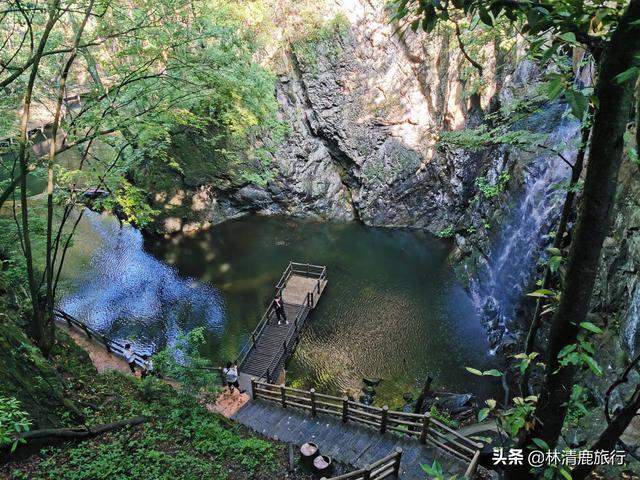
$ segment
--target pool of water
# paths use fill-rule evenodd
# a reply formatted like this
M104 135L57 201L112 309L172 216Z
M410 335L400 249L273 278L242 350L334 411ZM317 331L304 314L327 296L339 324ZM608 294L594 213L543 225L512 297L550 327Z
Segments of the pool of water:
M289 261L327 265L329 284L302 335L301 341L287 368L287 382L328 392L358 394L364 377L383 378L377 390L378 400L397 403L403 392L419 387L429 373L435 377L434 386L448 391L473 392L482 397L496 393L496 380L476 377L465 370L466 365L484 369L495 366L479 319L467 294L457 283L446 262L449 246L433 236L412 230L371 228L355 223L328 223L277 217L247 217L225 223L191 237L179 236L144 241L139 232L129 226L122 229L114 222L89 213L91 244L100 246L83 262L76 261L75 268L84 272L74 280L74 289L61 303L66 310L112 336L132 340L138 350L155 351L176 340L178 333L203 324L207 332L206 354L218 364L234 357L256 324L272 295L274 286Z

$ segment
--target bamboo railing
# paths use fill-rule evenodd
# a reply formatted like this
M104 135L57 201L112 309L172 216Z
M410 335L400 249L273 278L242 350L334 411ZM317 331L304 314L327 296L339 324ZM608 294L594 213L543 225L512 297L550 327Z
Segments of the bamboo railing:
M402 453L402 449L398 447L396 451L366 467L352 472L327 479L325 476L320 480L381 480L391 476L398 478Z
M278 402L283 408L292 407L310 411L312 416L321 413L341 418L343 423L352 422L376 429L382 434L389 432L404 435L417 439L420 443L432 445L468 463L467 476L471 479L477 468L479 453L483 446L462 435L431 416L429 413L417 414L391 410L386 406L380 407L368 405L350 400L346 397L338 397L319 393L312 389L308 391L251 379L252 398Z

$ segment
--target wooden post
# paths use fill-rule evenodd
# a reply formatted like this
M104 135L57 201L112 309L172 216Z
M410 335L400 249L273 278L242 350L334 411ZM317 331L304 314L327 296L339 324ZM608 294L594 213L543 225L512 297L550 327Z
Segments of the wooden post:
M281 399L282 407L285 408L286 408L286 392L284 384L283 383L280 387Z
M348 404L349 400L347 396L343 397L343 403L342 416L342 420L345 424L348 420Z
M423 417L423 422L422 429L420 437L420 443L422 444L426 444L428 429L429 431L430 419L430 415L429 413L425 413Z
M255 333L254 331L251 336L252 340L252 343L255 345L256 342Z
M310 305L309 305L312 309L314 305L314 293L312 292L310 292Z
M388 411L389 409L387 405L382 406L381 418L380 429L380 433L384 434L386 432L388 420Z
M475 478L475 473L476 473L480 455L481 454L480 450L477 450L474 455L465 473L465 477L471 479Z
M370 466L366 466L365 469L363 476L363 480L369 480L371 479L372 467Z
M85 324L82 324L82 327L84 330L89 339L92 339L92 336L87 327Z
M310 265L308 262L306 265L306 273L309 274L310 272Z
M317 293L320 294L320 277L317 281Z
M397 478L399 477L399 473L402 454L403 452L402 448L398 447L396 449L396 455L393 472L394 476Z
M102 335L102 339L103 343L105 346L108 353L111 354L112 352L109 342L109 341L106 336Z
M315 417L317 412L316 411L315 391L315 389L313 388L311 388L309 393L310 393L311 413L311 415Z
M414 412L412 413L418 414L422 413L422 409L424 404L425 399L428 397L431 385L433 381L433 377L429 374L428 374L422 390L416 401L414 408Z
M250 380L250 397L251 399L255 399L257 397L256 386L256 380L253 376Z

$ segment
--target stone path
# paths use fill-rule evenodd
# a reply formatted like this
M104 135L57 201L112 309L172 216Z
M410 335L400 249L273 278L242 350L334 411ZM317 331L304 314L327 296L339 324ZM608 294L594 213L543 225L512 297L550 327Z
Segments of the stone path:
M319 446L321 453L329 456L339 461L362 468L394 451L396 447L403 448L403 453L399 478L406 480L423 480L427 477L419 464L431 464L435 458L443 465L449 477L455 474L462 476L467 468L465 463L438 450L402 436L389 433L382 435L372 429L350 423L344 424L338 419L323 415L313 417L305 411L292 408L284 408L273 403L261 400L254 400L247 403L231 418L265 436L299 446L306 442L314 442Z

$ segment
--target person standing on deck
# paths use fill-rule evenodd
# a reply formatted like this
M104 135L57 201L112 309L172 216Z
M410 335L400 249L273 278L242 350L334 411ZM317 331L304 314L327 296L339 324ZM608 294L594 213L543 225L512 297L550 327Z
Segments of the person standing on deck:
M281 294L278 294L274 300L274 308L276 316L278 320L278 325L281 325L282 323L287 324L289 323L286 317L286 314Z
M127 343L124 348L124 357L131 370L131 372L135 375L136 371L135 368L135 364L134 353L131 348L131 344Z

